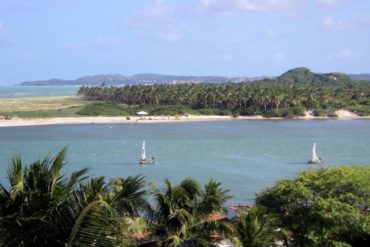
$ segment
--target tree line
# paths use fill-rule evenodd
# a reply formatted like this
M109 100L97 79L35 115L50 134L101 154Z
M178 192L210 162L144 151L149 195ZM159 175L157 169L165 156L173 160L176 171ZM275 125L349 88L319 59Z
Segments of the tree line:
M9 185L0 184L0 246L41 246L110 246L171 246L178 247L217 246L221 242L227 240L235 246L255 247L274 246L370 246L370 167L331 167L305 171L298 174L297 178L282 180L256 195L256 203L251 210L236 210L236 216L230 219L223 217L227 200L231 197L229 191L222 188L219 182L211 180L201 187L195 179L188 178L176 185L166 179L162 187L152 184L147 185L144 178L140 176L118 177L107 182L103 177L87 178L87 169L79 170L68 176L61 172L65 164L66 149L62 149L58 154L25 165L19 155L13 158L7 172Z
M265 79L260 81L239 83L205 84L196 84L130 85L122 87L80 87L78 94L89 100L98 100L126 104L131 106L136 105L182 105L197 109L215 109L227 111L231 114L244 115L290 116L303 115L305 109L312 109L317 116L334 110L343 108L355 111L361 115L370 115L370 83L353 81L344 75L338 74L314 74L303 69L295 69L275 79Z

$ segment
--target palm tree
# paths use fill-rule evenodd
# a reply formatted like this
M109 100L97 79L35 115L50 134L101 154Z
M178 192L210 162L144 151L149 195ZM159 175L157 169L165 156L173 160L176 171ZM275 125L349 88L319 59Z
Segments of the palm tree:
M87 183L81 184L79 189L76 191L68 209L69 215L78 216L73 225L73 228L65 246L88 246L92 244L95 246L124 246L131 242L130 233L131 222L135 223L135 218L139 216L140 210L145 211L147 203L145 199L144 178L140 176L130 177L125 178L117 178L112 180L108 183L105 182L103 177L93 178ZM69 217L67 213L63 218Z
M205 185L205 190L201 190L197 182L192 179L184 179L180 185L173 185L167 178L165 181L165 189L161 190L155 186L151 184L153 198L155 205L149 210L146 216L153 232L153 236L151 242L153 246L214 246L214 242L211 235L216 233L223 237L230 233L230 229L225 223L211 221L208 216L211 212L223 210L222 204L229 198L226 190L222 190L219 183L212 180Z
M68 179L60 173L65 164L66 147L53 158L49 157L35 162L27 166L23 166L21 156L15 156L8 171L9 189L0 184L0 246L117 246L127 242L122 233L127 225L121 224L124 218L139 216L139 210L143 210L146 204L144 186L144 179L140 176L116 179L106 184L103 177L93 178L85 184L80 183L86 178L86 168L73 173Z
M63 240L67 238L69 234L67 229L59 215L60 210L73 192L77 184L85 178L86 170L85 168L74 173L67 179L61 174L61 170L65 163L66 148L63 148L55 157L42 159L24 167L20 155L15 156L12 160L12 164L8 170L9 189L0 184L0 244L3 246L62 246Z
M236 232L240 241L244 247L262 247L267 246L265 247L275 246L275 233L272 228L270 224L269 219L264 209L258 207L254 207L247 213L243 213L238 216L236 222Z

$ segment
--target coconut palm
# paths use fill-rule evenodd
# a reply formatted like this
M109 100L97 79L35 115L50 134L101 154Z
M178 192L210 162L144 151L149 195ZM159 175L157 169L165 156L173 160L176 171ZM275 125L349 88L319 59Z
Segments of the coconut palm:
M150 243L154 246L214 246L212 235L218 234L220 236L225 236L231 232L225 223L211 221L208 216L212 212L223 210L223 204L229 197L226 190L222 190L219 183L212 180L206 184L204 190L201 189L196 181L192 179L184 179L180 185L173 185L167 178L165 181L165 189L161 190L157 187L151 184L152 193L155 204L148 212L146 216L153 232L153 236Z
M266 210L262 209L263 208L254 207L247 213L243 213L238 216L236 220L236 232L238 237L240 241L244 247L266 247L275 246L275 233L272 228L270 224L269 219L266 213Z
M145 210L147 203L145 199L144 178L140 176L130 177L125 178L117 178L106 184L103 177L93 178L87 183L81 184L79 189L75 191L66 214L62 216L65 218L71 215L76 219L68 239L65 246L122 246L127 246L131 239L128 234L131 230L130 222L135 222L135 218L139 216L140 210Z
M54 157L50 157L34 162L28 166L24 166L19 155L15 156L8 171L9 189L0 184L0 246L116 246L127 241L121 237L125 226L121 222L124 217L135 217L146 204L144 186L144 179L140 176L116 179L106 184L103 177L94 178L84 184L80 184L86 177L86 168L73 173L68 179L60 173L65 164L66 149L64 148Z
M60 173L65 163L66 148L63 148L54 158L48 157L24 167L20 155L14 157L8 171L9 189L0 184L0 246L61 246L63 241L68 235L68 231L62 224L63 219L58 217L59 210L68 199L78 183L85 178L86 169L79 170L71 175L68 179Z

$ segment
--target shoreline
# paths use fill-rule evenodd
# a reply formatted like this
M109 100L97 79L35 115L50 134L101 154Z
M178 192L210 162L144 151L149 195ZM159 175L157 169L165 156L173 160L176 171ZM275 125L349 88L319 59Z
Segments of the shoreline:
M145 116L147 117L130 116L128 120L127 117L105 117L101 116L91 117L72 117L50 118L22 118L0 119L0 127L32 126L49 125L62 125L85 124L115 124L119 123L126 124L140 124L163 123L190 122L201 122L224 121L229 121L233 120L236 121L259 120L354 120L359 119L370 120L370 116L361 116L345 114L340 114L336 117L317 117L307 114L306 116L290 118L284 118L276 117L268 118L260 116L242 116L236 117L228 116L208 115L204 116L200 115L178 116Z

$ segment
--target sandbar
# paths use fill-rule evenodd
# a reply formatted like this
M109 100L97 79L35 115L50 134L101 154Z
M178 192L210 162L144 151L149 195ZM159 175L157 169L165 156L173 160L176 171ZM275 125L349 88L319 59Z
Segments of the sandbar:
M212 115L195 115L173 116L148 116L142 117L138 116L122 117L106 117L102 116L86 117L72 117L50 118L20 118L0 119L0 127L25 126L50 125L82 124L115 124L117 123L134 124L163 123L188 122L220 121L241 120L284 120L289 119L308 120L331 119L345 120L356 119L370 119L370 116L359 116L351 112L344 110L336 111L337 117L315 117L310 112L306 112L305 116L292 118L266 118L258 115L256 116L241 116L237 117Z

